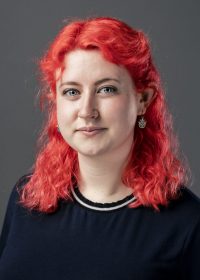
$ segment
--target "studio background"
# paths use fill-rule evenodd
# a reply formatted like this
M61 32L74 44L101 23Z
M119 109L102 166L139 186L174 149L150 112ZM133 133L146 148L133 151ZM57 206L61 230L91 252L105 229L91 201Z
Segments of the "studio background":
M193 179L192 190L200 197L200 167L199 150L200 136L199 113L200 95L199 91L200 33L199 29L200 23L200 1L175 0L171 1L149 0L106 1L90 0L81 1L75 0L71 1L63 0L34 1L20 0L0 0L0 88L1 97L0 108L1 133L0 142L0 232L9 196L14 185L21 176L28 173L35 159L36 147L36 142L44 117L39 108L39 104L36 99L39 89L37 77L38 73L36 62L42 55L63 25L63 21L68 18L84 18L90 16L111 16L116 17L126 22L133 27L143 30L150 38L154 60L160 72L170 110L174 118L174 128L179 137L181 148L188 159L192 171Z

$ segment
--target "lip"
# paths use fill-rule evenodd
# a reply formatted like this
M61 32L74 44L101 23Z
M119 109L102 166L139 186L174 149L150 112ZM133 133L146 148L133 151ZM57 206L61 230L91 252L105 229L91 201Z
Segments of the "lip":
M80 134L87 136L87 137L91 136L89 137L101 134L105 129L96 129L94 130L89 131L85 130L80 130L76 132L82 133Z
M98 127L82 127L76 130L78 131L82 131L91 132L97 130L102 130L106 128Z

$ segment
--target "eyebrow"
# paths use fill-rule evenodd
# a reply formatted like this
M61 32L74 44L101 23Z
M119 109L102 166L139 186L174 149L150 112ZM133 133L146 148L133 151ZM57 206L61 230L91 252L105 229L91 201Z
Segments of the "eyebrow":
M120 84L120 81L118 79L112 78L105 78L101 79L95 82L95 86L97 86L102 83L110 81L114 81ZM64 85L74 85L78 86L82 85L77 82L73 81L66 81L62 83L61 83L59 87L59 88L63 86Z

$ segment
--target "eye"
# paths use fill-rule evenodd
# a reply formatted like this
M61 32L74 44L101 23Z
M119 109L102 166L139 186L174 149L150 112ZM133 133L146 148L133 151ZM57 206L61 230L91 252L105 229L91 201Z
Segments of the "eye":
M63 90L63 95L66 95L71 97L75 96L80 92L78 90L71 88L73 89L67 89Z
M106 86L101 88L98 90L98 94L99 92L102 93L107 94L111 93L112 94L116 92L117 92L117 88L116 88L112 86Z

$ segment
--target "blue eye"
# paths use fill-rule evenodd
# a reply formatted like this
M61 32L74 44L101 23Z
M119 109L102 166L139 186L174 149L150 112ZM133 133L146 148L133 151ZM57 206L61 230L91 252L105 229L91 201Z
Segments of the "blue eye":
M104 95L113 94L116 92L117 92L117 88L116 88L112 86L105 86L101 88L96 92L99 93L103 93ZM63 90L63 95L70 97L75 97L79 95L80 93L77 89L71 88L72 89L67 89Z
M109 86L101 88L98 92L103 90L103 93L113 93L117 91L118 90L114 87L107 87Z
M71 96L72 97L77 95L78 91L75 89L67 89L69 90L64 90L63 93L63 95Z

